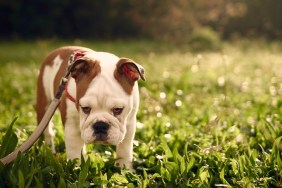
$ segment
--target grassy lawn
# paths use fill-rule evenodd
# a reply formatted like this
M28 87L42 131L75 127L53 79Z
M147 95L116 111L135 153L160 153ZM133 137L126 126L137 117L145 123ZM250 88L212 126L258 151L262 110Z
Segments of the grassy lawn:
M15 162L7 166L0 165L0 187L162 187L282 187L282 78L282 43L255 42L245 41L230 43L224 43L221 50L194 52L186 46L177 47L171 44L143 41L88 42L84 41L62 41L44 40L29 42L0 42L0 153L1 157L28 138L36 126L35 100L36 78L41 61L51 50L64 45L80 45L92 48L99 51L108 51L124 57L128 57L143 65L146 71L146 82L139 81L141 99L141 103L138 115L137 131L134 144L134 167L137 172L131 173L114 167L115 148L111 146L88 145L89 158L78 167L74 161L66 161L63 137L63 130L58 114L55 118L57 132L56 143L58 153L53 155L49 148L37 144L26 153L19 155ZM4 136L11 122L14 130L5 136L10 147L4 147ZM16 116L16 122L12 123Z

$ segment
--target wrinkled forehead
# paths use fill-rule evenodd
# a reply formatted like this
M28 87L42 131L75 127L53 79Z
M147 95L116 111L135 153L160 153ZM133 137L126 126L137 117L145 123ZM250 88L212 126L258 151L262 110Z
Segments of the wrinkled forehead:
M102 73L95 78L91 81L88 88L86 92L86 95L93 96L98 96L102 98L105 97L110 97L116 98L128 96L128 95L114 77L112 72L108 73L110 74L103 73L105 74Z
M129 96L122 88L118 83L113 80L108 80L104 78L106 77L97 76L96 78L92 80L85 94L80 100L80 104L83 105L87 105L99 106L101 107L105 105L110 106L119 104L119 106L123 106L126 104L125 103L129 102Z
M77 105L81 106L85 106L98 108L102 109L103 108L111 108L117 105L118 106L124 106L130 102L130 97L123 90L118 87L112 87L110 83L112 82L104 83L106 82L102 82L100 83L92 84L86 89L85 93L78 98L78 103Z

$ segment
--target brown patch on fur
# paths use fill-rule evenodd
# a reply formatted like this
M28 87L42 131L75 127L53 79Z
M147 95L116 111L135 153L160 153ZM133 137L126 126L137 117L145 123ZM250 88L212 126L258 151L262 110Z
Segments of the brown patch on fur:
M124 91L130 95L132 93L135 82L141 78L143 80L145 80L144 75L144 71L143 67L136 63L134 61L127 58L121 58L117 64L114 72L114 76L115 78L120 84L124 90Z
M60 106L59 106L61 118L63 125L65 125L67 114L66 110L67 106L66 101L66 96L64 92L61 98Z
M37 101L36 105L37 117L37 123L39 124L45 113L46 109L47 106L49 102L48 103L47 99L43 85L43 79L42 74L44 67L42 66L40 70L40 72L37 83Z
M99 61L90 59L84 58L85 64L83 67L84 71L81 71L80 74L76 75L77 77L75 78L77 91L76 90L77 97L76 95L77 103L77 109L79 104L78 103L80 99L80 98L84 96L89 86L91 81L101 72L100 62Z

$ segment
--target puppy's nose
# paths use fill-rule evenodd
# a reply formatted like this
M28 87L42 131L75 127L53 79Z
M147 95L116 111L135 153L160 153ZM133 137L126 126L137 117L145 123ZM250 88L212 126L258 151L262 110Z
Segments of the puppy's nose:
M102 121L97 121L99 122L94 123L92 127L93 127L95 134L107 134L107 130L109 129L109 124Z

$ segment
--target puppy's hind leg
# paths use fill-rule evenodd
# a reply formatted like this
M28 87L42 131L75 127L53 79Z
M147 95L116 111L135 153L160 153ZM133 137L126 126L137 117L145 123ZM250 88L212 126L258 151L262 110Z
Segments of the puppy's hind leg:
M45 114L50 103L50 102L46 95L42 82L42 76L39 76L37 88L37 100L36 105L37 121L38 126ZM55 152L55 146L53 142L53 138L55 135L55 133L53 129L53 124L52 119L51 119L48 126L47 127L44 132L44 135L46 144L51 146L52 152ZM41 139L41 143L43 140L43 135Z
M51 120L53 119L52 117L50 121L49 121L48 125L44 131L44 132L41 138L40 137L40 142L42 142L51 147L52 152L55 153L56 151L55 152L54 138L55 134L53 121ZM41 121L46 111L45 109L43 110L37 110L37 118L38 126ZM45 142L42 141L46 140L45 141Z
M50 146L53 153L57 152L56 151L55 149L54 138L55 134L54 127L54 123L53 125L52 119L51 119L47 127L44 132L44 136L46 144Z

